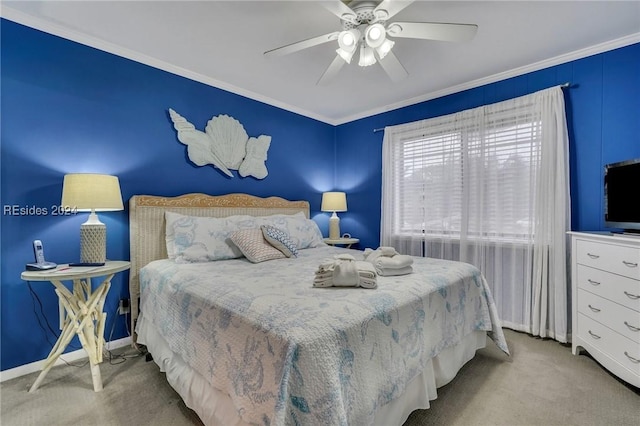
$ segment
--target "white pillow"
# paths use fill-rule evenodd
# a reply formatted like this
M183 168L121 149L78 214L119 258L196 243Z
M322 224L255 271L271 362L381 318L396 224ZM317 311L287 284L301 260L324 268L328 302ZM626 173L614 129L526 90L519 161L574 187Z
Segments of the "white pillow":
M256 217L245 215L230 216L223 218L188 216L166 211L166 241L168 257L180 262L186 262L229 259L243 257L242 253L238 248L228 237L231 232L241 229L259 228L260 224L256 223ZM187 250L186 257L182 254Z
M192 262L196 259L209 260L222 260L243 257L242 251L228 238L230 233L237 230L258 228L262 225L271 225L279 228L286 232L291 240L299 250L325 245L320 229L314 221L306 218L304 213L300 212L293 215L282 215L260 216L238 215L221 218L190 216L172 212L165 212L166 224L166 245L168 258L183 262ZM181 256L186 249L190 249L186 256Z
M304 213L300 212L293 215L276 215L261 217L257 218L261 225L270 225L280 229L287 233L290 239L299 250L302 249L311 248L325 245L321 232L317 224L312 219L307 219Z

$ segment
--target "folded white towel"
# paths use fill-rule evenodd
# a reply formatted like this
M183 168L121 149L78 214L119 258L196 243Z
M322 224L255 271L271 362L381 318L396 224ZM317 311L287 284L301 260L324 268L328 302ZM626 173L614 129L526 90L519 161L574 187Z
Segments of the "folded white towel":
M316 287L330 287L334 286L343 287L352 287L377 288L376 273L375 268L371 263L362 261L356 261L352 255L347 254L335 255L334 260L329 260L321 264L316 271L313 286Z
M333 279L333 271L326 271L322 272L316 271L315 275L315 279L319 280L328 279Z
M404 268L412 265L413 261L413 257L406 255L396 255L392 257L378 257L373 263L376 268L385 269L394 269Z
M385 256L390 257L399 254L394 247L384 246L380 246L377 250L381 251L382 255Z
M371 278L375 278L376 274L375 268L374 267L370 262L362 261L356 261L355 263L359 273L362 276L367 276Z
M374 267L371 263L363 261L355 261L359 276L359 285L364 288L377 288L377 284L376 271Z
M393 247L381 246L378 249L374 250L370 248L365 248L363 255L365 260L371 262L378 258L383 257L392 257L399 254Z
M314 282L313 283L314 287L329 287L333 286L333 273L335 266L335 260L327 260L320 264L315 272Z
M356 265L355 259L337 259L333 272L333 282L335 286L357 286L359 283L359 275L357 270Z
M414 271L413 270L412 266L409 266L401 268L396 268L384 269L376 268L376 272L381 276L396 276L410 274Z
M369 261L367 262L372 262L379 257L382 256L382 252L379 250L374 250L370 248L365 248L364 252L363 253L364 260Z
M333 285L333 280L334 279L331 278L327 279L314 279L313 286L315 287L319 287L323 288L332 287Z
M364 250L363 256L365 261L370 263L374 266L376 273L382 276L402 275L414 272L413 271L411 266L414 260L411 256L399 254L393 247L382 246L375 250L368 248Z
M332 272L335 266L335 261L333 260L327 260L325 261L319 265L318 270L315 272L324 272L328 271Z

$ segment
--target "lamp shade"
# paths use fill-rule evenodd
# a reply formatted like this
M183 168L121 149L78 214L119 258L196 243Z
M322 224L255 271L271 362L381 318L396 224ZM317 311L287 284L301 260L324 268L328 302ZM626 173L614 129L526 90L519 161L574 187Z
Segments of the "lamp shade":
M98 218L96 211L116 211L124 209L118 177L114 176L101 174L68 174L64 176L61 205L80 211L91 211L87 221L81 225L80 234L80 254L81 262L92 263L104 263L106 259L106 227Z
M391 50L396 42L394 42L388 39L385 39L383 43L378 47L375 49L379 57L379 59L383 59Z
M64 176L61 205L75 208L79 211L118 211L124 209L118 177L114 176L101 174L68 174Z
M375 64L376 60L374 54L374 50L370 47L369 47L362 43L360 51L359 66L366 67Z
M376 48L380 46L385 42L386 36L385 29L383 25L379 23L375 23L368 26L365 32L365 40L368 46L372 48Z
M346 192L325 192L322 197L321 210L327 212L340 212L347 211Z
M360 36L360 32L354 28L354 29L342 31L338 38L339 47L336 51L337 54L340 55L345 62L350 63L353 56L354 56Z

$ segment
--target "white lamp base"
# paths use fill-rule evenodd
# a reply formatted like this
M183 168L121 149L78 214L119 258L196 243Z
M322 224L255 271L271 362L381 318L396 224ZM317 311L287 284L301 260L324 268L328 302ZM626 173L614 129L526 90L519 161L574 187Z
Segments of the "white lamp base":
M335 211L333 213L329 220L329 238L332 239L339 239L340 237L340 220Z
M81 251L80 254L80 261L84 263L101 263L106 262L106 225L100 222L96 214L92 212L87 221L81 225L80 236Z

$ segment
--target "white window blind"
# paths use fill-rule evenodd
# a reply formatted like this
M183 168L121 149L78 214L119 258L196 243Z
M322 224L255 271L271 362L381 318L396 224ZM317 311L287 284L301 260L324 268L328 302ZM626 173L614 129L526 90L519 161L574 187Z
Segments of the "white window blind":
M535 227L531 218L534 200L530 195L534 184L540 150L540 122L533 115L533 111L513 113L508 110L492 112L480 127L473 116L455 120L449 117L434 119L434 125L401 133L393 147L389 164L395 189L392 193L395 219L393 232L399 235L412 235L421 234L457 238L463 232L470 237L479 236L492 237L498 240L530 240Z

